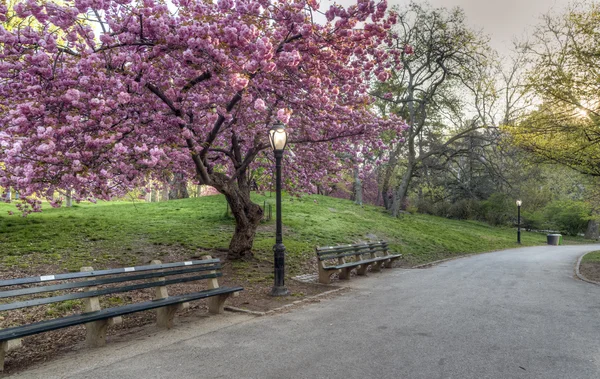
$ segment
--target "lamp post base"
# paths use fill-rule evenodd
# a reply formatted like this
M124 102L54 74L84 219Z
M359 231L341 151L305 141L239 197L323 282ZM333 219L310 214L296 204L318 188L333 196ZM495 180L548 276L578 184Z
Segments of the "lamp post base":
M289 290L284 286L273 286L270 295L275 297L282 296L286 296L290 294Z

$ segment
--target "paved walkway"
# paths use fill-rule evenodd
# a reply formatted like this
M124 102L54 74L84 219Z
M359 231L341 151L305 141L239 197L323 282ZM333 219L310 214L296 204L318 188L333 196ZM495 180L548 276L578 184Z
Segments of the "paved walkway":
M515 249L454 260L429 269L415 270L394 269L349 281L354 290L344 295L280 315L257 318L232 314L182 325L169 332L159 332L144 339L112 344L99 350L85 350L19 375L25 378L146 378L356 378L433 379L442 378L473 379L496 378L585 379L600 378L600 287L574 279L573 266L583 252L600 249L596 246L543 247Z

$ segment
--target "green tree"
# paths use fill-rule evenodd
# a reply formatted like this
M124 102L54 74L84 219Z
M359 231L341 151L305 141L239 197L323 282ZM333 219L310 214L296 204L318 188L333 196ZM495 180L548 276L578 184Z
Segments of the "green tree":
M390 82L375 87L374 93L379 99L378 109L382 114L395 113L406 119L411 128L407 133L405 142L390 147L388 161L382 176L382 193L386 206L395 217L405 201L411 181L421 167L424 160L432 156L442 154L452 142L469 135L471 131L479 128L483 125L477 122L461 123L453 128L447 126L462 113L462 92L469 89L464 83L473 83L482 67L488 65L491 54L485 37L467 26L464 12L459 8L434 8L429 5L412 2L407 6L399 10L398 22L391 33L395 46L404 49L402 56L402 68L393 72ZM401 176L396 184L392 201L388 202L388 193L391 189L393 176L400 164L404 166Z
M527 74L529 87L538 100L539 106L517 125L506 128L513 136L517 145L533 153L547 161L563 164L587 175L600 176L600 4L590 1L584 1L573 5L562 14L545 16L544 21L537 29L531 41L525 47L532 59L532 66Z

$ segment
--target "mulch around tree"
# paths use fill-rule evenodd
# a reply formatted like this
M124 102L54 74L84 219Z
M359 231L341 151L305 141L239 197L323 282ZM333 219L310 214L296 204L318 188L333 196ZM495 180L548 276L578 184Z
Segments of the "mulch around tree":
M593 281L600 282L600 262L582 262L580 266L580 272L583 276L589 280Z
M253 311L264 312L332 289L337 287L286 280L286 286L291 292L291 296L281 297L270 297L272 279L267 279L272 273L272 263L252 260L243 263L243 268L233 268L236 264L224 260L226 254L212 251L210 255L221 258L223 263L223 277L219 278L220 286L240 286L244 288L238 295L227 300L226 305ZM24 338L22 348L6 353L4 374L13 374L33 366L61 356L78 349L85 348L85 326L77 326L39 334ZM31 323L82 312L82 301L74 301L65 306L61 303L46 305L0 313L0 328ZM123 316L123 323L108 328L107 346L112 338L119 338L141 328L149 327L155 323L155 315L153 311L146 311ZM113 295L109 298L101 297L101 304L103 308L153 299L153 288ZM58 266L47 265L25 270L12 268L8 271L0 271L0 279L7 279L61 273ZM178 312L175 323L180 319L195 319L208 316L206 300L191 302L189 308ZM168 286L169 295L174 295L192 292L204 289L202 282L191 282ZM172 252L162 258L163 262L174 262L191 259L200 259L201 255L193 256L184 253ZM105 268L122 267L116 264Z

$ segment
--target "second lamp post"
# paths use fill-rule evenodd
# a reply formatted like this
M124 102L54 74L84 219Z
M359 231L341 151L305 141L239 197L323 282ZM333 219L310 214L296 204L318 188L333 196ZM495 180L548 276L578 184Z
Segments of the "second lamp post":
M517 240L518 244L521 244L521 208L522 202L521 200L517 200L516 202L518 210L518 214L517 225L518 228L517 233Z
M282 241L282 223L281 200L281 164L284 150L287 144L287 132L284 125L279 121L273 125L269 131L269 139L275 155L276 163L276 242L273 248L274 254L274 285L271 292L271 296L284 296L290 294L284 284L285 258L285 247Z

